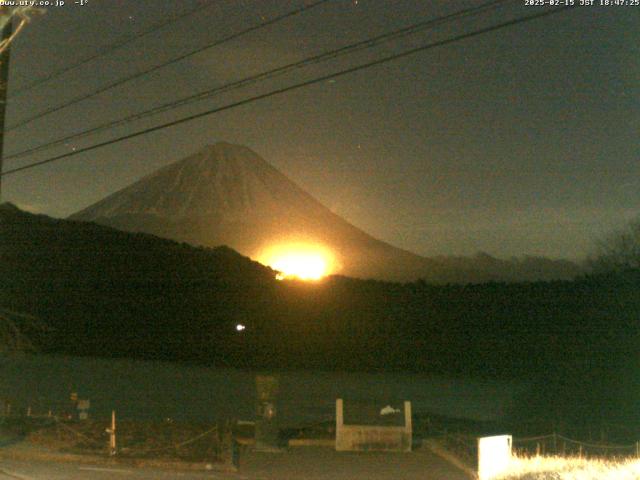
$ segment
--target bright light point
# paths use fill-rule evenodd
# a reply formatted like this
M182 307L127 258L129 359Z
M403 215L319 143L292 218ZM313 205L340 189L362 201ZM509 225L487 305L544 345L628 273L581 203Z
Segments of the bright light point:
M239 332L244 331L246 329L245 325L241 324L237 324L236 326L236 330Z
M319 245L297 244L291 244L272 247L260 256L260 261L269 266L278 272L276 276L276 280L293 279L307 280L309 281L318 280L332 273L333 267L333 255L325 248Z

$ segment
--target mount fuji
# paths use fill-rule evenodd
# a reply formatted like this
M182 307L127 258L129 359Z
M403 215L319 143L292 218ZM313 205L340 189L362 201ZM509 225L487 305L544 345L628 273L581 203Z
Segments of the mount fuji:
M484 254L474 257L444 257L426 258L396 247L375 238L345 220L323 205L253 151L247 147L221 142L206 147L194 154L164 167L71 216L72 220L90 221L129 232L143 232L191 244L211 247L226 245L253 259L259 259L260 253L273 244L303 243L318 244L331 251L335 259L334 273L348 276L395 281L412 281L420 278L437 283L479 282L493 280L529 280L573 277L580 271L574 263L535 257L509 260L501 260Z

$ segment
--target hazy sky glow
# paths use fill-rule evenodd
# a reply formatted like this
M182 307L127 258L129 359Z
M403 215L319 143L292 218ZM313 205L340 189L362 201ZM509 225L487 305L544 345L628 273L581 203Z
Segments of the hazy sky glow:
M640 28L640 7L583 7L435 49L309 87L4 178L3 199L54 216L66 216L135 181L143 175L219 140L247 145L337 213L374 236L420 254L472 254L480 250L502 257L527 254L578 258L587 253L594 238L640 213ZM12 51L8 125L115 80L302 5L303 1L223 0L125 48L16 97L11 92L120 38L139 32L164 18L209 2L156 0L93 0L85 7L51 8L45 16L33 20ZM8 154L181 97L406 25L474 5L481 2L404 0L336 0L273 26L245 36L8 133L5 150ZM6 169L306 79L460 33L538 11L516 0L493 12L442 27L166 113L27 158L5 162Z

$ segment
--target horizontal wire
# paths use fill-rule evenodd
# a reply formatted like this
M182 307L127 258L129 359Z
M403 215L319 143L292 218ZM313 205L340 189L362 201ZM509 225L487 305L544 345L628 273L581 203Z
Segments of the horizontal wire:
M529 21L549 16L576 7L566 6L560 8L549 10L536 14L518 18L495 25L427 44L373 61L325 75L238 101L229 104L141 130L80 149L11 169L0 173L0 177L13 174L93 150L184 123L227 110L319 83L345 75L356 72L434 48L502 29Z

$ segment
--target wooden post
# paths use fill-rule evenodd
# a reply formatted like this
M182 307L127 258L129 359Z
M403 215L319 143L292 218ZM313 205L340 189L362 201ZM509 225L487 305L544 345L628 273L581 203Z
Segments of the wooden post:
M640 441L636 442L636 457L639 458L640 458Z
M405 426L407 433L411 433L412 431L412 415L411 402L409 401L404 401Z
M335 433L336 443L335 448L337 452L343 450L343 436L344 420L343 399L339 398L336 401L336 428Z
M336 431L340 430L344 424L343 402L343 399L337 399L336 402Z
M112 410L112 414L111 429L112 430L110 438L110 451L111 455L115 455L117 446L116 443L116 417L115 410Z
M403 442L402 449L407 452L411 451L412 447L413 440L412 423L412 410L410 401L404 401L405 430L403 437Z
M117 452L116 437L116 419L115 410L112 410L111 423L111 428L107 429L106 428L106 432L110 434L109 453L111 456L115 456Z
M0 173L2 172L3 162L3 155L5 131L5 122L8 84L10 56L10 45L0 57ZM10 38L13 32L12 23L12 19L10 19L1 32L1 39L6 40ZM1 203L2 183L2 177L0 177L0 201Z

